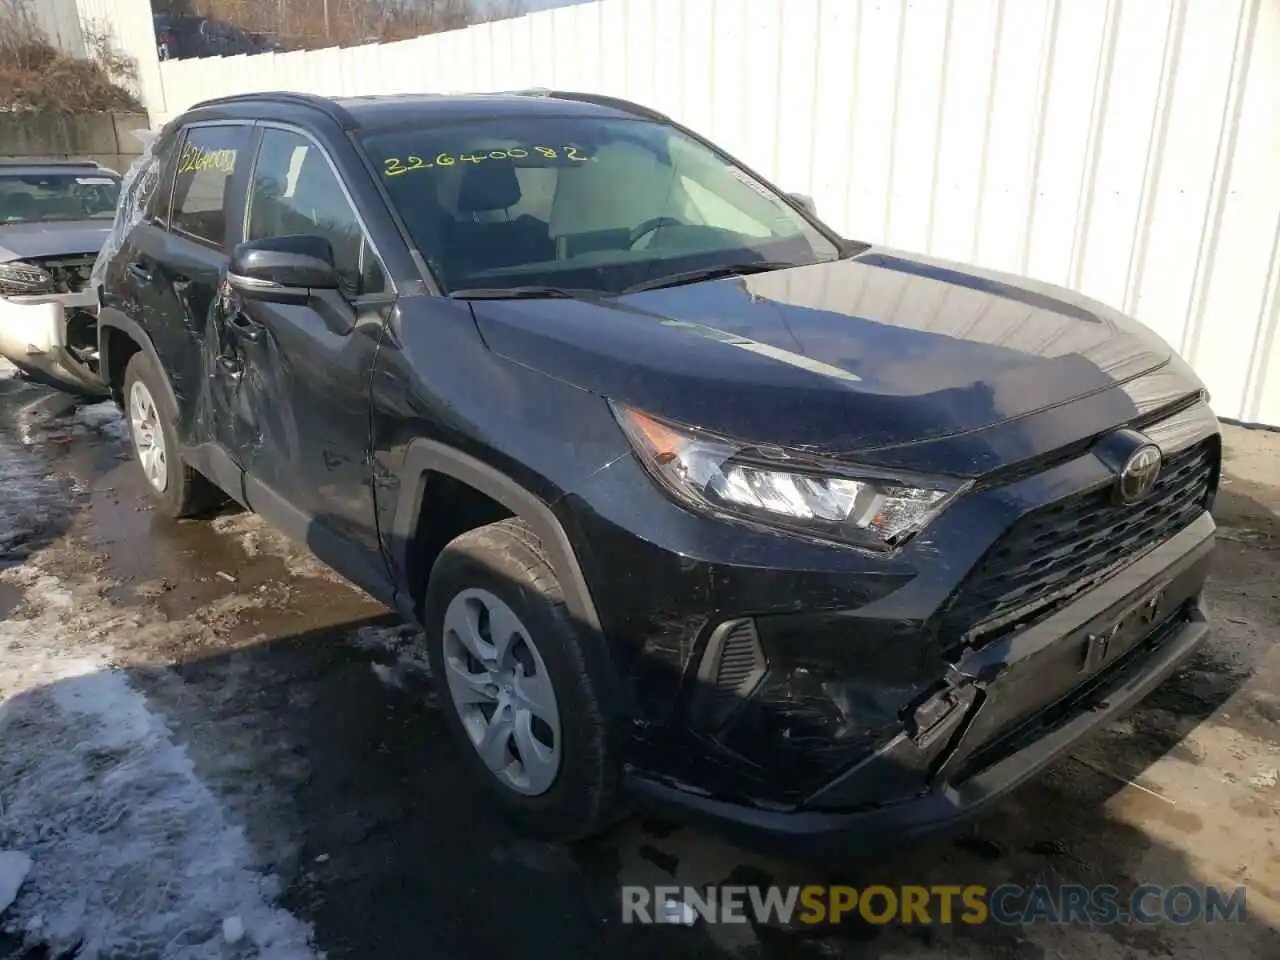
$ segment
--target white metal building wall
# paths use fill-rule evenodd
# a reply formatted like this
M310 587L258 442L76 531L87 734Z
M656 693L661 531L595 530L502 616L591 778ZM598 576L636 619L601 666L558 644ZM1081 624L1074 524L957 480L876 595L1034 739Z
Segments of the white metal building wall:
M138 93L151 112L155 113L165 102L149 0L73 0L82 30L105 31L118 49L133 57L138 67ZM42 4L50 0L36 0Z
M554 87L616 94L654 106L713 138L785 188L813 194L825 219L849 236L1021 273L1075 288L1144 320L1187 357L1207 382L1222 417L1280 425L1280 0L605 0L383 46L160 65L161 91L149 101L157 119L166 119L203 98L245 90L290 89L330 95Z
M56 46L72 56L83 57L85 53L85 48L77 6L77 0L38 0L27 3L27 9L39 26Z

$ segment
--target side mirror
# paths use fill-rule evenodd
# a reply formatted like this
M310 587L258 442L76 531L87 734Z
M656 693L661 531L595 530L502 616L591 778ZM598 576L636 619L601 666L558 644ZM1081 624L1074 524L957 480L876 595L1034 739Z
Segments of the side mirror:
M314 292L339 289L339 280L331 245L324 237L298 235L269 238L241 244L234 250L228 272L229 285L245 298L284 303L303 303L308 301Z
M816 204L812 197L805 194L792 192L788 195L791 200L804 209L812 216L817 217L817 211Z

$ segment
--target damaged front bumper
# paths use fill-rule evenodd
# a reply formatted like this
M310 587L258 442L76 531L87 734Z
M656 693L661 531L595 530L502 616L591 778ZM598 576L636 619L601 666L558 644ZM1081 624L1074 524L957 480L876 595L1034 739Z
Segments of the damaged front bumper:
M49 385L91 395L105 395L106 389L95 368L96 346L88 345L80 358L73 353L69 343L68 331L73 318L88 319L96 315L97 303L92 290L86 290L79 293L0 298L0 354L25 373Z
M1214 542L1214 522L1207 512L1175 536L1039 622L956 657L939 689L917 706L904 728L869 756L834 777L794 805L736 803L668 779L631 771L630 789L644 804L745 846L795 856L824 858L885 848L961 823L1059 758L1091 730L1134 705L1182 665L1205 640L1209 631L1199 603Z

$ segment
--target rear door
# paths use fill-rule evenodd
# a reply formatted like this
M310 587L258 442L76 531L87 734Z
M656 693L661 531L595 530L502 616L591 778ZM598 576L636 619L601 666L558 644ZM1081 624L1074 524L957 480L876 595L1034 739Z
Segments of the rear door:
M142 322L173 385L179 404L179 435L188 447L214 440L231 449L246 442L246 438L217 436L211 424L233 422L216 416L217 405L227 401L226 391L219 389L222 370L217 361L226 352L226 335L211 325L211 308L227 263L229 238L241 228L240 208L256 131L252 124L220 121L194 124L185 130L175 153L170 201L154 222L137 227L132 235L128 259L123 267L135 289Z

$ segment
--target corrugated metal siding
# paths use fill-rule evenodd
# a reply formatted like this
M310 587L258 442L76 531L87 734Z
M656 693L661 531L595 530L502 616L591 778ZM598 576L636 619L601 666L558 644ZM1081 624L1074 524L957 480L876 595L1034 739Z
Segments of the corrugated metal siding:
M149 0L74 0L80 24L98 31L107 31L116 47L134 58L138 67L137 92L152 113L165 101Z
M334 95L555 86L616 94L651 105L705 133L785 188L813 194L825 219L849 236L1021 273L1080 290L1145 321L1185 355L1206 380L1221 416L1280 426L1280 4L1275 0L605 0L395 44L346 50L163 64L163 95L149 100L161 120L209 96L245 90L295 89Z
M27 4L27 9L32 15L35 21L55 45L72 56L83 57L86 52L77 7L77 0L40 0L40 2Z

